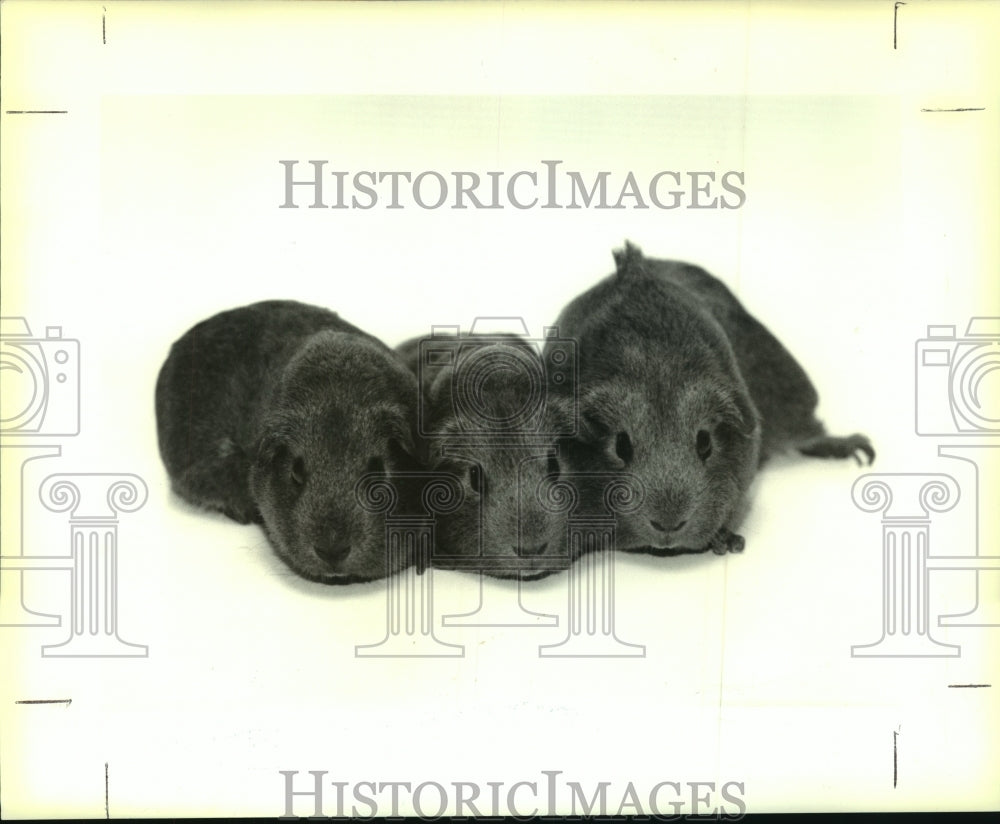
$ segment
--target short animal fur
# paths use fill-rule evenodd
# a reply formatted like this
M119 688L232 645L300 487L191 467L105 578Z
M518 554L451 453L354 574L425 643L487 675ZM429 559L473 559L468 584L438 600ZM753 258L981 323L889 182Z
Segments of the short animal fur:
M786 448L819 457L875 456L866 436L830 437L814 414L819 397L803 369L770 332L752 317L724 284L699 267L680 262L645 258L638 246L628 243L615 254L616 272L570 302L556 322L562 336L577 340L580 375L580 436L563 441L563 452L574 471L623 471L636 476L646 496L640 510L619 519L618 548L668 554L711 549L718 553L743 550L744 538L733 532L746 509L745 493L760 463Z
M434 470L455 474L463 483L465 504L453 513L439 518L433 564L437 567L475 571L502 578L536 579L568 566L565 517L544 508L538 492L549 477L559 472L554 433L571 427L569 408L562 399L533 394L533 389L545 390L542 362L534 345L516 335L489 335L480 342L471 334L455 340L456 359L448 366L419 365L420 337L401 343L397 350L422 380L423 406L428 413L424 429ZM454 400L464 393L476 393L472 413ZM464 369L472 362L457 356L459 345L474 353L476 369ZM540 416L521 425L519 413L537 408ZM484 420L498 421L495 433L482 431ZM531 374L539 376L537 388ZM475 378L486 377L481 384Z
M382 516L362 511L355 497L355 484L364 473L407 471L420 466L412 430L416 399L416 378L383 343L327 310L292 301L266 301L220 313L195 325L173 345L158 377L155 398L160 452L176 493L193 504L220 511L239 523L260 522L279 557L301 577L330 584L380 578L395 570L387 569Z

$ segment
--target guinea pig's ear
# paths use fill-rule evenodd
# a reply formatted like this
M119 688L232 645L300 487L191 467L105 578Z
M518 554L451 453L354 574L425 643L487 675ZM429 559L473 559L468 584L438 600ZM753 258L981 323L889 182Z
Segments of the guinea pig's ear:
M721 423L730 427L744 437L751 437L760 426L760 417L747 392L738 391L724 397L721 402Z
M423 396L419 399L426 416L424 422L425 427L434 427L452 414L452 404L450 400L452 392L452 381L453 367L447 366L439 370L430 382L426 381L417 389Z
M553 433L560 440L573 437L577 431L576 405L570 399L555 395L548 395L545 404L543 422L543 429L545 433Z
M597 443L610 436L614 423L614 419L611 392L605 387L591 387L580 394L578 408L578 439L587 443Z
M391 466L398 472L414 472L424 470L424 463L421 459L418 448L413 440L391 436L388 441L388 455Z
M601 454L604 461L611 467L617 469L623 468L631 460L632 454L631 440L627 432L620 430L614 414L613 393L608 387L593 387L583 393L579 401L579 426L576 440Z
M257 463L261 466L271 466L288 448L287 440L281 431L269 428L257 441L255 453Z
M422 468L425 446L422 439L418 438L413 431L413 423L402 406L385 404L372 411L380 431L386 435L387 439L388 458L397 471L416 471Z

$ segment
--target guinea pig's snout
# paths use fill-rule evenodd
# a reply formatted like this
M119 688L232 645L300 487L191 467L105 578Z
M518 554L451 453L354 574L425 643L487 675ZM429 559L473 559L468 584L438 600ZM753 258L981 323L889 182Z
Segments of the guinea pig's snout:
M529 546L521 546L517 545L513 546L513 551L516 556L521 557L537 557L544 554L548 547L548 543L546 542L531 547Z
M649 524L656 534L651 536L651 544L660 548L671 548L677 543L679 534L688 523L687 519L680 520L671 527L667 527L660 521L650 519Z
M339 531L331 527L315 542L314 551L319 558L329 564L334 565L342 561L350 552L350 543L343 531Z
M685 527L687 523L687 519L685 519L680 521L671 528L664 527L661 523L655 520L650 520L650 525L657 531L663 533L674 533L678 532Z

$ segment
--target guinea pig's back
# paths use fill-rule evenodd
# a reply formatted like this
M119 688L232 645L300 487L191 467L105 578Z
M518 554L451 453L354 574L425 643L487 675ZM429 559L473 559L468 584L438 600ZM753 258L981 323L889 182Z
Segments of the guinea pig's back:
M560 338L570 338L576 342L579 367L579 381L582 386L604 380L621 378L646 383L655 382L668 366L673 377L721 369L728 374L735 370L735 361L727 339L719 325L697 297L677 282L635 266L606 277L566 305L555 322Z
M788 444L822 434L823 428L814 415L818 402L818 393L805 371L793 356L769 330L747 311L724 283L700 267L678 261L646 259L650 273L689 292L716 320L728 338L741 373L762 419L762 456L766 457Z
M292 301L269 300L221 312L196 324L173 344L159 374L154 392L160 453L169 472L175 474L219 449L219 444L228 444L235 449L246 449L253 443L261 407L281 370L305 340L320 329L335 329L370 336L323 308Z

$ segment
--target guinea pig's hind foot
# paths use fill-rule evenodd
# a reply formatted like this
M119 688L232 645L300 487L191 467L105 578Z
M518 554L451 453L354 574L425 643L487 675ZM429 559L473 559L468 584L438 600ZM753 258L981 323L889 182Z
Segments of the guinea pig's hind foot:
M803 455L815 457L843 459L853 457L859 465L863 464L861 454L865 456L869 465L874 461L875 451L866 435L856 433L847 437L821 436L797 446L798 451Z
M716 555L724 555L730 552L739 553L745 549L745 539L740 535L732 532L723 526L717 532L709 543L709 547Z

